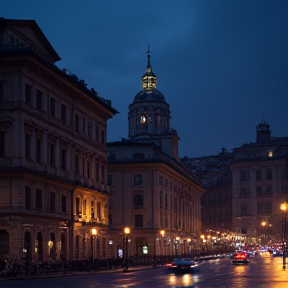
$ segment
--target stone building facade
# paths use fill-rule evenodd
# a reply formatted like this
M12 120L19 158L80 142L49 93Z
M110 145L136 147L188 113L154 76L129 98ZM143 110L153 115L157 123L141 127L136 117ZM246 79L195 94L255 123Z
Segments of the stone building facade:
M150 61L150 53L148 49L148 61L146 71L142 79L142 89L134 98L133 103L129 105L129 139L122 139L122 141L108 143L108 181L112 195L109 206L110 220L110 237L113 241L113 254L118 256L123 252L124 227L130 227L129 242L129 255L181 255L189 253L194 250L200 238L201 224L201 208L200 199L204 190L201 183L197 177L182 166L178 156L178 142L179 138L176 131L170 127L170 108L163 95L157 88L157 76L153 73Z
M55 64L60 58L34 20L12 20L1 18L0 23L0 196L0 257L20 261L43 261L49 259L81 259L89 257L92 251L97 251L103 255L107 250L106 236L108 227L108 203L109 193L107 185L107 147L106 142L107 120L118 112L111 107L111 101L101 98L94 89L89 90L86 83L75 75L59 69ZM91 236L92 227L96 229L97 235Z

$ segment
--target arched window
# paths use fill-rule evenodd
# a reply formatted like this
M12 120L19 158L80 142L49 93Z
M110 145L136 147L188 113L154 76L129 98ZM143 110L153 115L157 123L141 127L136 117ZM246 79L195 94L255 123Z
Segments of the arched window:
M3 254L9 254L9 233L5 230L0 230L0 255Z

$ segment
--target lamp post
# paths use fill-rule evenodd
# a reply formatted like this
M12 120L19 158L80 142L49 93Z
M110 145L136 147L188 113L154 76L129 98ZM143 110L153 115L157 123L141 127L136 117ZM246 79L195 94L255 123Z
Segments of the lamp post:
M94 228L92 228L91 231L91 250L90 265L90 271L91 271L93 266L94 252L94 238L97 234L97 230Z
M160 244L160 254L162 254L162 250L161 252L162 248L161 250L162 246L161 243L162 245L162 240L163 238L164 248L164 254L167 254L166 253L166 247L164 242L165 230L160 230L160 235L161 233L162 239L159 241L161 241ZM167 255L165 255L163 255L165 256Z
M286 216L288 204L286 203L282 203L280 207L283 213L282 214L282 240L283 258L283 269L286 269L286 245L285 241L286 235Z
M124 271L127 272L128 272L129 263L128 262L128 240L130 232L130 228L129 227L125 227L124 229L125 237L125 267L126 267Z
M266 245L265 241L266 243L266 229L265 229L267 226L267 222L263 221L262 222L261 224L263 228L263 243L261 244L265 244L262 246Z

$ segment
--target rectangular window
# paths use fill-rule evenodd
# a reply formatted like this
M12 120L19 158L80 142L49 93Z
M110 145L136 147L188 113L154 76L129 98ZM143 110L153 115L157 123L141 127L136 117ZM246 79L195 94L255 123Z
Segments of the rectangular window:
M31 86L27 84L25 86L25 102L30 105L31 105L32 91L32 86Z
M25 136L25 157L26 159L30 159L30 158L31 154L30 156L31 142L31 135L26 133Z
M87 162L87 178L90 179L91 177L91 163L89 162Z
M99 130L98 125L96 125L95 130L95 136L97 143L99 140Z
M174 197L174 212L177 213L178 204L177 197Z
M139 228L142 227L143 227L143 215L141 214L136 214L135 217L135 227Z
M5 136L4 132L0 132L0 157L4 157L5 155Z
M135 186L142 185L142 174L135 174L134 177L134 184Z
M75 154L75 173L79 174L79 164L80 166L79 161L79 155L77 154Z
M242 203L240 206L240 215L247 215L248 211L248 208L246 203Z
M61 166L63 171L66 171L67 167L67 151L66 149L62 149L61 154Z
M163 177L161 176L159 176L159 186L163 186Z
M27 187L26 185L25 190L25 209L30 209L32 208L31 203L31 187Z
M85 135L86 131L86 120L83 116L83 120L82 125L83 123L82 128L82 134Z
M36 109L40 111L43 111L43 95L42 91L38 90L36 92Z
M249 171L247 170L244 170L240 171L240 181L249 181L250 180L249 177L250 179L249 175Z
M91 219L94 219L95 215L94 214L94 201L91 201ZM110 200L110 199L109 198L109 200Z
M5 82L4 81L0 81L0 101L4 101L4 84Z
M75 114L75 132L79 133L80 131L80 118L78 114Z
M160 198L160 208L163 208L163 191L160 191L160 196L159 194Z
M262 187L261 186L257 186L256 189L256 195L258 196L262 196Z
M113 185L112 184L112 175L108 175L107 184L109 186Z
M270 167L268 170L267 168L266 176L266 180L272 180L272 170Z
M50 166L55 167L55 145L52 143L50 143L50 158L49 160Z
M56 100L53 98L51 98L50 101L50 116L53 118L55 118L56 104Z
M91 138L92 136L92 128L91 123L88 123L87 128L88 137Z
M37 210L42 210L42 194L43 196L42 191L42 189L36 189L36 205L35 205Z
M256 181L261 181L262 180L261 177L261 170L257 170L256 173Z
M165 208L168 208L168 195L169 194L165 193Z
M101 143L104 144L105 144L106 140L105 142L105 134L103 129L101 132Z
M135 207L143 207L144 205L143 195L139 194L137 195L133 195L133 202Z
M67 106L63 104L61 104L61 120L64 122L68 121L67 120Z
M50 191L50 210L51 212L55 212L56 210L55 211L56 205L56 196L55 192Z
M83 204L83 215L86 215L87 209L87 201L88 200L84 199Z
M96 162L96 182L99 182L99 162Z
M80 216L78 215L82 214L81 207L81 202L79 197L77 197L76 200L76 215Z
M68 212L67 211L67 196L66 195L62 195L61 207L61 211L64 213Z
M36 162L40 163L42 160L42 139L38 138L36 140Z
M97 202L97 218L100 219L101 219L101 203L99 202Z

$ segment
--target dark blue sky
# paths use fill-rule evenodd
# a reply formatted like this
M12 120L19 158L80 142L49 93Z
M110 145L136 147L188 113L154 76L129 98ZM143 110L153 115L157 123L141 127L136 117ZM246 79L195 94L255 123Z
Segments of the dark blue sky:
M219 153L223 146L230 150L243 144L256 140L256 125L264 119L270 124L273 136L288 136L288 0L183 0L179 1L161 0L156 1L114 0L99 1L95 0L76 1L60 0L41 1L37 0L0 0L0 16L10 19L34 19L62 59L56 64L60 68L66 68L96 90L101 97L112 100L112 107L121 112L108 122L108 142L128 137L128 107L141 87L141 77L145 72L147 61L146 53L148 44L150 44L152 68L158 79L157 87L164 95L171 108L171 127L177 130L180 138L179 145L179 155L191 157L205 156Z

